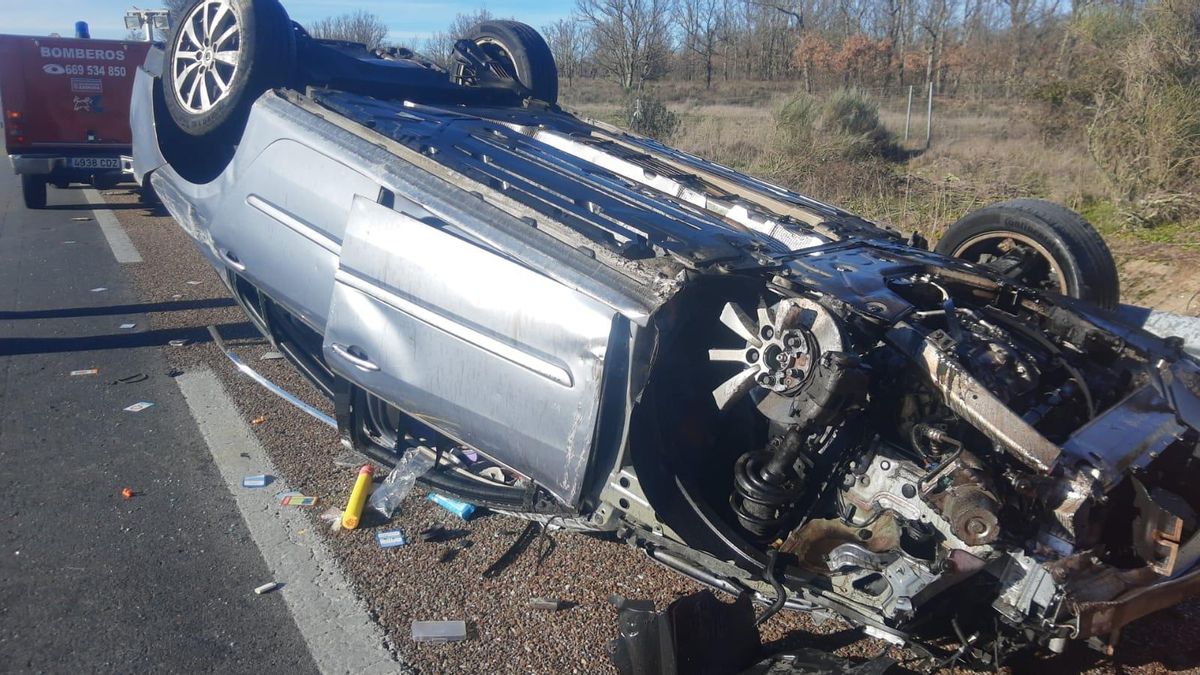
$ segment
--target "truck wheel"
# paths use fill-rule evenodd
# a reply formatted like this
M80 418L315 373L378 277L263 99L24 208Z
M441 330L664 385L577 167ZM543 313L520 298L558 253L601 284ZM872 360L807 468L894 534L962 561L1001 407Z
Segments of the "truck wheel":
M558 72L553 56L546 42L536 30L527 24L514 21L486 21L477 24L470 29L464 39L474 42L504 71L501 75L516 80L532 91L533 98L556 105L558 97Z
M25 206L30 209L42 209L46 207L47 203L47 186L48 182L45 176L37 175L24 174L21 176L22 192Z
M1083 299L1105 308L1115 308L1119 300L1119 276L1111 253L1101 236L1080 214L1052 202L1032 199L1016 199L987 206L970 213L951 225L936 247L936 252L989 267L1022 285Z
M198 0L190 5L172 32L164 54L163 79L165 104L175 125L186 134L215 142L238 143L252 103L266 90L288 84L295 60L294 32L290 20L278 0Z

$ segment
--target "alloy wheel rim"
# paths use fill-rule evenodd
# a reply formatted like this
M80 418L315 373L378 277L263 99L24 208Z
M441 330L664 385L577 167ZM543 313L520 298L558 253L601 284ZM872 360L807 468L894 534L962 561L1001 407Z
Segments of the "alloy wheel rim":
M228 96L239 67L241 46L240 29L236 14L229 0L206 0L193 8L184 19L177 36L173 51L172 67L174 96L181 107L189 113L198 114L210 111L222 100Z

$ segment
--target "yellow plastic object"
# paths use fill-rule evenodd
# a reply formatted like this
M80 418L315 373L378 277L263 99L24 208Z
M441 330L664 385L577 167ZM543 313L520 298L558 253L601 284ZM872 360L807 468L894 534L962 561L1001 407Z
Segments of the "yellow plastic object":
M373 467L368 464L360 468L353 489L346 507L342 516L342 528L347 529L355 529L359 525L361 514L372 484Z

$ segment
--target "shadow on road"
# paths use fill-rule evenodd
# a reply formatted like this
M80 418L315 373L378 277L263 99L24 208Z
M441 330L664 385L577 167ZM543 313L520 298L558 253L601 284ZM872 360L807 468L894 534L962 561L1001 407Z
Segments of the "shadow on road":
M90 316L118 315L223 308L236 306L236 302L231 298L210 298L194 300L104 306L98 307L82 307L30 310L0 311L0 320L14 320L72 318Z
M133 333L122 333L80 337L14 338L0 338L0 354L11 355L120 349L167 345L171 340L186 340L190 343L211 343L211 338L205 326L156 330ZM261 338L260 334L249 321L220 325L221 333L226 340L233 340Z

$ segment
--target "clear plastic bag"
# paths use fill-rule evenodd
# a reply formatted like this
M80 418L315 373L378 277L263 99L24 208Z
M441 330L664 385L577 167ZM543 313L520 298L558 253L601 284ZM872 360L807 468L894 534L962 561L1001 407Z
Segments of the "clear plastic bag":
M395 467L372 493L369 500L369 506L386 518L391 519L403 500L412 489L417 478L429 471L434 466L434 459L420 448L410 448L399 461Z

